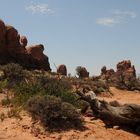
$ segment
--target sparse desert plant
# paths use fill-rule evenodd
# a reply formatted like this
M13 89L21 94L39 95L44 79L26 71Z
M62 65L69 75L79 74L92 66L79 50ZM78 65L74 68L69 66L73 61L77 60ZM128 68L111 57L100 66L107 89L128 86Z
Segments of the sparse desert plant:
M79 115L80 115L76 110L76 108L71 104L66 102L62 102L61 106L62 114L63 116L68 118L71 119L76 119L80 117Z
M40 120L41 121L43 125L47 125L49 127L58 126L60 122L59 121L63 120L63 123L65 123L65 120L73 121L74 120L80 120L80 114L79 114L74 106L68 103L62 102L62 100L61 99L54 96L49 96L49 95L47 96L37 96L30 98L30 99L27 104L27 110L31 113L32 117L36 120Z
M13 100L12 98L12 103L16 106L24 106L30 97L31 97L37 94L43 94L44 90L43 87L38 84L36 84L21 82L23 83L20 83L14 86L13 89L14 95L15 93Z
M8 98L4 99L1 101L1 103L3 106L7 106L11 104L11 100Z
M139 79L135 77L130 75L125 75L127 74L123 73L119 75L121 76L116 80L118 81L115 81L115 86L120 89L133 90L131 91L136 90L140 90L140 80Z
M71 82L70 84L69 80L65 79L59 80L55 78L43 77L39 77L41 78L38 78L37 82L42 88L43 86L44 92L41 92L45 95L52 95L58 97L60 97L63 101L71 103L74 105L77 103L75 102L77 97L76 96L76 95L71 92Z
M2 79L1 81L0 79L0 92L1 94L6 87L7 89L7 87L9 83L10 82L6 79Z
M17 119L22 119L20 115L20 111L22 111L18 108L11 108L7 113L7 115L9 118L14 117L19 118Z
M4 74L4 78L6 79L6 78L10 81L19 81L23 80L24 77L25 79L25 71L22 66L21 66L18 64L13 63L9 63L9 64L3 66L2 65L0 69L2 70Z
M6 117L4 113L2 113L4 112L0 113L0 119L2 122L5 118Z
M30 98L37 95L42 96L46 95L50 95L61 98L61 99L63 102L67 102L78 108L82 108L81 101L77 101L78 95L77 95L74 93L72 93L72 84L69 78L56 79L58 78L54 76L50 76L49 74L45 74L40 71L36 73L33 73L28 71L24 71L19 65L15 64L10 64L7 66L2 66L1 69L5 70L5 74L4 78L0 82L1 92L6 86L6 89L10 90L13 94L13 95L10 99L6 99L2 101L2 104L5 105L9 105L9 104L15 107L21 107L22 105L23 109L25 105ZM28 73L31 76L29 77L28 78ZM16 70L16 66L17 68L19 70ZM27 74L26 76L26 72L28 72ZM10 71L10 73L7 72ZM20 74L22 75L17 75Z
M95 93L98 93L96 94L103 92L111 92L109 90L109 86L108 85L105 81L101 80L96 80L98 81L94 81L92 86L95 87L93 89Z
M74 105L75 106L79 105L78 104L76 101L77 97L74 93L71 92L71 83L67 80L59 80L55 78L50 78L46 76L42 76L38 77L34 77L34 80L30 81L28 82L30 83L22 82L21 82L17 84L13 87L14 97L12 100L12 103L16 106L24 106L28 100L30 98L35 95L39 95L41 96L48 95L52 95L58 97L60 97L63 101L68 102Z

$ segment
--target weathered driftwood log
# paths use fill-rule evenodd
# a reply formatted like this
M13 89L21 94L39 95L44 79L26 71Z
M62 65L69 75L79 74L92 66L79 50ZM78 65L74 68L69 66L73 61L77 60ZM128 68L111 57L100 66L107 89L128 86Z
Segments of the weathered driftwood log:
M92 110L95 116L99 118L104 121L105 124L113 126L116 125L121 126L125 126L130 127L134 129L140 128L140 105L130 104L119 105L119 103L117 106L113 106L105 101L101 101L97 99L92 100L88 97L86 97L83 93L79 92L76 93L80 96L80 98L86 101L90 104Z

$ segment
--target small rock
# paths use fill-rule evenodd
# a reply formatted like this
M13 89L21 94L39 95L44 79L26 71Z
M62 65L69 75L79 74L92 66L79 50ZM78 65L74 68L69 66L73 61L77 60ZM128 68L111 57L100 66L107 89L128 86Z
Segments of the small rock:
M119 129L119 126L113 126L113 129Z

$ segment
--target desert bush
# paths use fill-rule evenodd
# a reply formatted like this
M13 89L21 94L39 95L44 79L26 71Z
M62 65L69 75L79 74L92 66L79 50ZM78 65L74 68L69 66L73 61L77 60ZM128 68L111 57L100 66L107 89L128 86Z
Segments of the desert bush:
M9 63L9 64L3 66L2 65L0 69L2 70L4 74L4 78L6 79L6 78L10 81L19 81L23 80L24 77L25 79L25 72L22 67L23 66L21 66L18 64L13 63Z
M96 94L100 94L102 92L110 92L108 83L104 80L98 79L94 80L96 79L93 80L92 78L87 78L89 79L83 79L85 80L81 79L80 80L78 84L82 87L87 86L91 88L89 89L92 89Z
M1 68L4 72L4 77L0 82L0 91L2 92L5 87L7 88L5 89L11 90L14 94L13 98L10 100L10 105L11 104L15 106L24 106L28 100L30 98L35 95L39 95L41 96L48 95L52 95L58 97L59 97L63 100L61 101L67 102L79 107L79 103L77 101L76 103L77 96L73 93L71 91L71 82L67 79L58 79L55 77L51 76L47 74L42 74L42 72L40 70L37 74L24 70L20 65L11 63L6 65L1 67ZM9 102L9 101L4 101L4 104L8 104Z
M36 84L21 82L23 83L20 83L16 85L13 87L14 97L11 102L16 106L24 106L30 97L31 97L37 94L39 95L44 94L45 91L44 91L43 87L38 84Z
M61 110L62 110L63 117L65 117L71 119L76 119L81 116L78 115L81 115L77 113L79 112L77 112L75 107L71 104L66 102L62 102L61 106L62 106Z
M30 99L27 104L27 109L31 114L33 118L33 119L41 121L43 125L51 126L51 127L60 125L59 124L59 121L63 120L63 126L66 119L67 120L71 121L75 120L80 119L80 115L76 110L76 108L72 105L68 103L62 102L62 100L61 99L54 96L49 96L49 95L47 96L35 96L31 98Z
M41 96L48 95L52 95L58 97L60 97L63 101L68 102L74 105L74 106L78 106L78 103L76 102L77 96L73 93L71 91L71 86L69 82L67 81L60 81L56 79L47 77L39 77L35 79L33 80L35 81L27 83L25 82L21 82L15 85L13 89L14 94L15 92L15 97L12 99L14 104L20 106L18 105L23 105L27 102L29 98L35 95L39 95Z
M119 77L115 83L115 86L120 89L130 90L134 91L132 90L140 90L140 83L139 79L132 76L127 77L127 78L123 75L121 75L120 78Z
M4 112L0 113L0 118L1 122L4 121L4 120L6 117L4 113L2 113Z
M109 92L109 87L107 83L105 81L101 80L96 80L98 81L94 81L92 87L93 85L93 88L94 92L98 94L98 93L105 92Z
M8 98L4 99L1 101L2 106L7 106L11 104L11 100Z
M0 93L2 93L4 89L8 87L9 83L10 82L6 79L2 79L1 81L0 79Z
M76 96L76 95L71 92L71 83L67 80L63 79L65 80L61 79L63 80L59 80L55 78L43 77L41 77L37 79L37 82L40 86L41 88L42 86L45 92L43 92L43 95L52 95L58 97L60 97L63 101L68 102L74 105L77 103L75 101L77 97Z
M20 115L20 111L22 111L18 109L20 108L12 108L7 112L7 116L10 118L13 117L17 118L21 120L22 119Z

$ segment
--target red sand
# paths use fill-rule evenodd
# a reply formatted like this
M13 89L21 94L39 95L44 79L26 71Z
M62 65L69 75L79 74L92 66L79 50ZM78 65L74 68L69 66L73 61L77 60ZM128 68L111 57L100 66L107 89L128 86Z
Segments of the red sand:
M32 126L31 118L26 114L28 113L23 112L22 115L23 120L19 120L15 118L7 118L2 122L0 122L0 140L140 140L140 137L134 134L120 129L114 128L107 128L103 127L105 126L103 122L100 120L91 120L91 118L85 117L84 116L85 125L87 128L87 130L83 131L74 130L66 131L58 133L59 132L52 133L46 132L45 134L41 134L37 136L31 133L31 124ZM133 92L129 91L125 91L119 90L115 88L111 88L113 95L112 97L100 97L98 98L103 99L109 101L116 100L121 103L123 104L125 103L129 103L140 104L140 93ZM5 108L0 105L0 113L5 112L9 109L7 108ZM2 94L0 94L0 102L3 97L5 96Z

